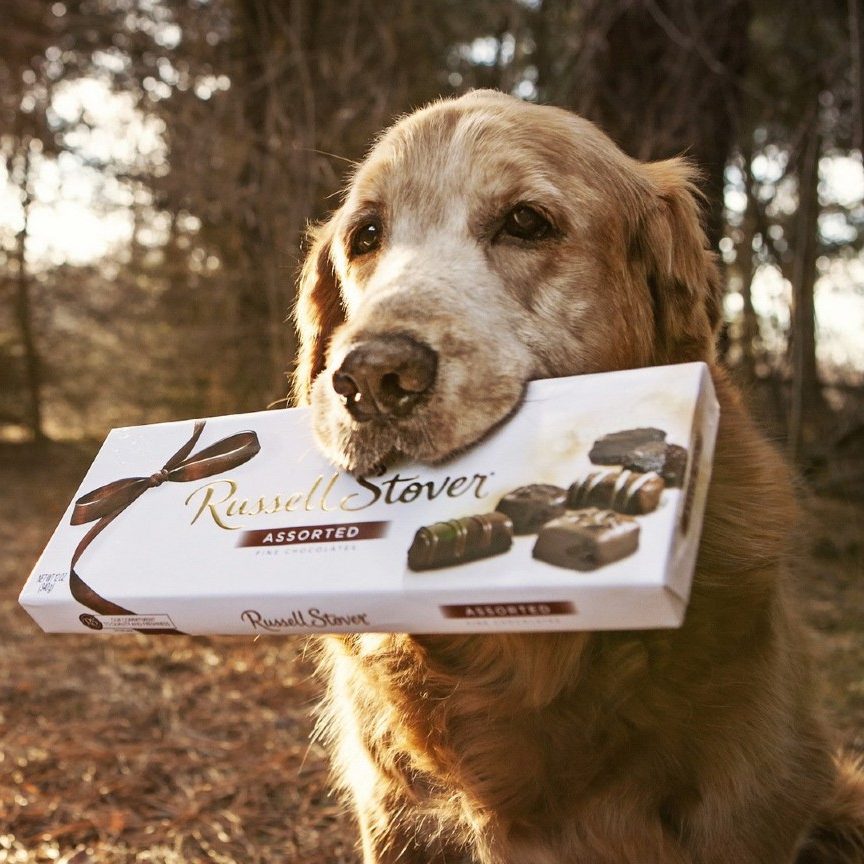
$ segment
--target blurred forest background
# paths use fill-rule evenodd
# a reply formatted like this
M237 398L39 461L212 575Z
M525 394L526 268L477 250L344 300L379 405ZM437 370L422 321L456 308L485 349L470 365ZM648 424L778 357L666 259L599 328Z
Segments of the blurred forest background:
M571 108L598 122L632 155L648 160L687 152L704 171L710 239L724 263L727 286L722 350L768 431L799 465L804 516L790 563L810 626L824 705L845 747L864 756L864 169L862 165L864 14L859 0L25 0L0 0L0 785L0 864L319 864L357 864L355 826L328 791L327 759L310 737L309 713L320 693L299 638L42 635L15 602L19 590L109 427L257 409L284 402L295 347L288 317L305 227L334 207L346 173L384 125L427 100L484 85Z
M284 397L295 348L288 316L305 225L331 208L351 161L361 157L375 133L402 113L437 97L485 85L573 109L597 122L632 155L649 160L687 152L704 171L710 237L725 265L728 288L723 350L794 457L808 470L864 448L861 402L864 375L864 170L861 166L864 14L860 0L211 0L6 0L0 17L0 438L14 439L101 437L109 426L260 409ZM848 465L824 481L849 485Z

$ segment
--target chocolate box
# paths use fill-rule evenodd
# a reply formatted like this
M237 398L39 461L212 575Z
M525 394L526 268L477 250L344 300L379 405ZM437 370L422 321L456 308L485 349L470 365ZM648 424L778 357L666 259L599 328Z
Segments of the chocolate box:
M46 632L130 631L201 634L255 634L380 631L427 633L675 627L683 620L697 551L719 411L706 365L695 363L531 382L519 411L476 446L439 465L392 463L378 476L356 477L333 466L315 447L308 408L302 408L117 429L110 433L23 590L19 601Z

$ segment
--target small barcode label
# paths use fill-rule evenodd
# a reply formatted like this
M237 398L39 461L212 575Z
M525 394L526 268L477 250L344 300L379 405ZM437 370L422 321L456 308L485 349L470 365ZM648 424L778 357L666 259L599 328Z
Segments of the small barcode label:
M81 623L93 630L103 630L124 631L156 629L176 629L172 619L166 614L105 615L98 615L89 613L78 616Z

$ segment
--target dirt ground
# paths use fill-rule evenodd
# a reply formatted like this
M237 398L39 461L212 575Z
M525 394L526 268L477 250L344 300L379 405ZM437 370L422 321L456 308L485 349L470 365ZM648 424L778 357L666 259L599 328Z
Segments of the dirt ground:
M94 451L87 446L53 445L41 455L23 446L0 445L0 766L0 864L68 864L150 862L181 864L344 864L357 861L352 824L328 792L326 762L320 749L309 741L317 689L301 639L43 635L17 605L17 592L79 483ZM807 503L809 529L797 567L824 688L824 702L844 744L864 754L864 503L817 497Z

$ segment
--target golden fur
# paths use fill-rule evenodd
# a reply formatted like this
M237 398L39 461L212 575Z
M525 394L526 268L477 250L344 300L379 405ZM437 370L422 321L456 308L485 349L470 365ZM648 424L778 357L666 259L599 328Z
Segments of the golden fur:
M576 864L816 864L864 862L864 781L849 761L835 760L814 704L806 644L779 567L796 517L787 469L757 432L713 354L721 291L713 257L706 251L691 168L680 159L645 165L628 158L591 124L559 109L529 105L494 92L479 91L457 100L439 102L400 121L381 138L353 177L340 210L317 230L301 277L297 316L301 344L295 391L299 402L312 402L318 439L331 456L353 471L364 472L395 452L435 462L474 442L517 407L528 379L696 360L710 363L721 406L721 423L693 595L680 630L468 636L355 635L326 638L321 644L321 665L329 681L320 732L332 749L337 781L356 807L366 864ZM351 345L382 332L408 334L439 352L438 374L431 395L410 417L385 423L355 423L330 383ZM541 243L517 243L494 233L503 212L525 201L551 217L556 231ZM371 255L351 256L350 233L371 214L380 221L383 242Z

